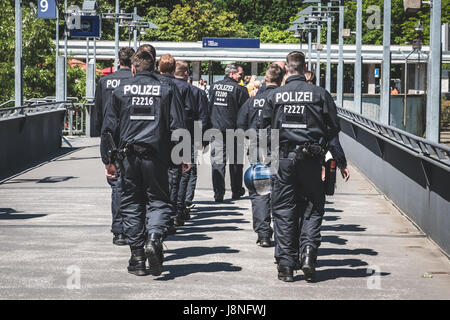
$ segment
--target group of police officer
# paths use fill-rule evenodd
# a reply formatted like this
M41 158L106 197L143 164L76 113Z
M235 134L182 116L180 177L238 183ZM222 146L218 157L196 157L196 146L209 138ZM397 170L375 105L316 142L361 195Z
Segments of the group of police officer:
M279 129L279 170L271 178L271 194L259 195L251 191L253 226L258 236L257 244L270 248L272 233L275 241L275 257L278 267L278 280L293 282L293 270L302 269L307 281L314 281L317 250L320 245L320 228L324 212L325 196L322 175L322 166L325 153L329 148L329 142L335 140L340 129L335 104L330 94L321 87L306 83L303 73L305 69L305 55L301 52L291 52L285 62L273 63L267 68L264 85L255 97L249 98L248 90L239 84L243 76L243 67L237 64L227 64L224 80L211 84L208 101L205 92L188 83L189 68L186 61L177 61L170 55L161 56L156 73L156 51L152 45L143 45L135 52L130 48L122 48L119 53L120 70L99 80L96 95L96 105L101 133L101 154L108 182L112 188L113 243L117 245L129 245L131 250L128 271L138 276L147 275L146 264L148 260L150 274L156 276L162 274L163 256L162 243L165 237L176 232L176 226L182 226L185 220L190 219L189 210L192 205L197 173L194 158L195 144L208 144L191 140L191 161L176 163L171 159L172 133L179 129L186 129L193 138L194 124L200 122L203 132L211 127L224 134L229 129ZM215 202L223 202L225 193L225 172L227 157L226 143L214 137L210 141L212 164L212 177ZM246 193L242 185L243 163L235 158L229 165L232 199L237 200ZM256 158L249 160L252 164L262 161L259 150ZM235 141L233 155L237 155L236 149L241 146ZM259 149L258 143L249 147Z

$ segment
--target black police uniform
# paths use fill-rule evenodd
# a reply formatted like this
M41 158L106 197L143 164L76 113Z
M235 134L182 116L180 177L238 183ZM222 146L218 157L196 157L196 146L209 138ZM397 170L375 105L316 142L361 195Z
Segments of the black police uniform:
M97 120L96 127L99 133L101 130L104 117L105 119L106 108L110 103L113 90L119 86L122 80L132 77L131 69L127 68L122 68L115 72L101 78L98 83L96 90L95 104L95 108L97 115ZM118 236L123 234L123 218L119 211L120 205L120 183L119 179L111 179L107 178L107 182L111 187L112 191L111 200L112 222L112 227L111 232ZM118 172L120 177L120 168Z
M325 89L306 83L304 75L296 75L288 78L284 86L273 91L263 110L263 128L279 129L280 149L278 174L273 177L271 200L276 244L275 255L279 270L279 278L286 281L294 281L289 274L298 265L299 257L307 249L311 257L315 255L321 242L320 227L324 211L325 197L324 189L321 177L322 159L326 145L340 130L335 103L329 93ZM301 232L303 223L309 218L304 216L311 208L312 212L307 224L306 232ZM303 268L305 274L310 271ZM280 269L284 277L280 278ZM312 208L307 207L311 202Z
M168 230L168 234L172 234L176 232L175 227L174 229L177 202L179 186L181 178L182 170L181 165L170 162L168 173L169 189L169 194L170 200L174 208L172 216L168 223L169 228ZM164 74L154 73L154 76L161 82L168 84L173 90L175 99L179 101L179 103L183 108L183 116L186 121L187 116L186 114L185 97L181 96L179 87L175 83L175 77L170 74Z
M152 72L144 71L136 74L133 78L122 81L121 85L113 92L111 105L107 110L105 122L102 131L102 145L106 144L105 134L109 131L113 137L120 137L116 140L119 150L123 150L124 157L122 166L121 211L124 217L124 230L127 241L132 250L132 257L130 261L129 272L136 251L138 263L142 257L141 252L145 244L146 255L150 263L150 272L154 275L160 274L162 269L162 252L161 239L167 230L168 221L173 211L173 207L170 201L167 173L169 167L171 147L171 133L177 129L185 129L183 110L179 100L175 99L174 89L169 85L160 81ZM102 147L102 159L105 164L109 163L108 155L105 151L108 147Z
M171 163L168 173L169 175L169 184L170 200L174 207L174 217L176 214L176 209L179 187L182 171L181 165ZM184 110L184 118L186 123L187 116L186 109L187 111L186 103L186 99L188 92L187 87L180 88L180 84L174 76L169 74L159 74L158 77L160 81L169 83L173 88L176 88L177 93Z
M190 218L187 208L192 205L195 192L197 177L197 166L194 155L197 150L201 150L202 146L202 141L194 141L194 125L201 125L202 131L201 129L202 138L204 132L210 127L210 123L208 105L208 100L205 92L199 88L189 84L190 92L189 96L190 102L186 105L191 109L187 113L187 117L189 122L188 127L190 131L192 139L191 146L191 155L192 165L191 169L187 172L182 173L178 193L177 206L178 214L188 219Z
M226 129L236 129L237 114L242 105L246 102L249 97L247 88L239 85L236 80L226 76L224 79L213 84L210 89L210 99L209 103L212 127L222 132L223 141L216 140L212 139L211 144L212 170L212 178L215 197L216 201L222 201L225 193L225 171L227 156L226 143ZM237 163L242 163L242 159L237 159L236 140L234 146L234 152L235 156L234 163L229 165L231 187L233 198L238 198L242 195L244 190L242 187L243 165ZM216 154L220 154L221 151L223 155L223 160L216 159Z
M237 121L237 126L244 130L251 129L255 129L259 137L259 128L261 127L262 111L268 97L277 86L266 86L263 92L258 91L257 95L251 98L243 105L239 111ZM270 193L265 195L258 195L249 190L252 204L253 228L258 235L258 242L260 243L263 238L265 242L272 237L273 231L270 225L271 219ZM259 159L260 154L258 145L253 145L251 141L250 146L253 150L256 149L257 159L250 159L250 163L253 164L263 159Z
M175 77L169 74L160 74L173 83L177 88L180 94L180 97L184 107L185 124L192 137L193 135L194 108L195 104L195 100L193 96L192 87L187 81ZM184 201L184 194L182 197L179 193L185 193L185 190L180 190L183 175L181 165L177 165L173 164L169 171L170 193L171 202L172 202L175 208L175 217L176 215L175 224L178 225L183 225ZM189 171L184 174L189 176Z

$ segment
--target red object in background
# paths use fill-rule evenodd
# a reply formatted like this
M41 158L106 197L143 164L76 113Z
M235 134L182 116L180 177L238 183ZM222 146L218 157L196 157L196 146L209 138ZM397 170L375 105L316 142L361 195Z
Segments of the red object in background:
M108 67L101 70L101 71L104 77L105 76L109 74L113 73L113 67L111 66L112 67Z
M70 68L72 68L76 66L80 66L84 71L86 68L86 63L82 61L75 59L69 59L69 64ZM113 67L108 67L101 70L100 69L96 69L96 73L100 73L102 75L100 76L105 76L111 73L112 73Z

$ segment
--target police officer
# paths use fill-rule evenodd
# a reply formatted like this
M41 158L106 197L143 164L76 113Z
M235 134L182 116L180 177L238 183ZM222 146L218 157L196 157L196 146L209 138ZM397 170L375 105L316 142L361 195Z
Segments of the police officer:
M119 63L120 69L113 73L101 78L98 83L96 90L95 107L97 115L97 124L96 124L98 132L101 132L101 130L106 111L107 106L109 106L113 90L120 85L121 80L132 77L131 66L131 58L134 53L133 49L129 47L124 47L119 50ZM120 213L119 209L120 205L120 183L119 179L113 179L107 178L107 182L111 187L112 191L111 200L112 222L113 243L120 246L126 244L125 238L123 234L123 218Z
M256 131L256 135L259 136L259 129L261 125L262 111L268 97L274 89L280 86L284 75L284 71L279 65L272 63L266 71L265 80L265 90L261 92L259 90L256 96L249 99L241 108L238 113L237 126L244 130L252 129ZM270 207L270 193L263 195L258 195L249 190L252 204L253 228L258 235L257 242L262 247L270 247L273 231L270 225L271 220ZM254 159L250 158L250 163L254 164L263 160L260 156L261 153L258 147L258 142L255 146L251 141L250 148L254 150L249 154L256 154L258 158Z
M187 115L191 108L189 104L191 100L189 97L190 91L187 82L183 81L177 81L174 75L176 64L176 60L169 54L161 56L158 66L158 70L160 74L159 78L162 80L172 84L180 94L180 98L184 108L184 117L186 125L190 124ZM178 218L178 213L177 202L182 171L181 166L173 163L171 163L170 168L168 172L169 184L170 199L175 209L174 213L174 217L171 218L170 225L180 226L183 225L181 217Z
M278 279L289 282L293 281L293 271L299 260L304 261L308 259L311 263L301 266L307 280L314 281L315 271L315 260L320 242L320 226L324 211L325 197L324 188L321 177L323 156L328 142L337 135L340 130L335 103L330 94L322 88L306 83L303 73L305 67L305 57L303 53L294 51L287 56L288 73L285 85L273 91L263 109L263 128L279 129L279 157L277 174L273 176L271 198L275 235L275 258L278 265ZM301 237L302 224L308 219L309 231L306 238Z
M191 204L192 202L195 186L197 172L197 168L194 162L194 154L196 151L194 137L194 125L199 125L199 121L202 129L202 137L204 132L209 126L209 120L208 107L206 95L202 90L188 83L189 75L189 67L187 61L176 61L176 66L174 74L175 79L174 82L180 90L180 93L185 102L186 114L186 124L191 136L191 159L192 163L191 170L181 174L178 190L177 203L177 215L175 221L175 225L184 225L184 221L190 219L190 211L187 207L185 202L187 194L189 193ZM197 146L197 148L201 148L201 146Z
M206 91L198 88L194 86L194 97L198 108L196 112L198 120L194 125L198 125L201 124L202 136L205 131L211 127L208 104L208 99ZM187 214L188 217L190 211L193 207L193 202L197 180L197 165L194 161L194 152L201 149L207 146L208 142L194 141L194 146L192 167L189 173L189 178L187 182L184 205L188 213ZM186 174L183 174L181 181L181 187L185 184Z
M235 64L228 64L225 69L225 78L215 83L211 86L209 103L212 128L217 129L222 133L222 140L216 139L212 139L211 144L212 170L212 179L214 191L214 197L216 202L223 202L225 191L225 170L227 158L226 144L224 143L227 129L236 129L237 114L242 105L249 99L248 89L238 84L242 79L244 73L242 66ZM234 164L229 165L232 195L232 199L238 199L245 194L245 190L242 186L242 177L243 165L238 163L240 159L234 158ZM217 154L223 154L223 159L218 159ZM236 148L236 140L234 146L235 150L234 154L237 155Z
M276 61L272 63L275 64L281 67L283 70L285 76L283 78L282 84L280 85L284 85L284 82L287 71L287 67L285 61ZM258 90L258 93L262 93L265 90L267 86L265 82L263 82L261 86Z
M167 84L173 89L174 95L174 99L178 100L178 104L184 106L184 103L177 86L174 82L174 78L173 74L175 67L175 61L171 55L165 55L160 58L159 71L161 73L152 73L159 81ZM168 170L169 188L169 193L172 205L176 208L176 205L179 183L181 175L181 167L171 162ZM152 54L152 56L156 57L156 50L151 44L143 44L138 48L137 52L146 51ZM167 231L164 237L168 235L175 234L176 232L174 217L171 217L168 222L168 226ZM151 71L155 70L156 63L156 59L155 57L155 62ZM183 108L183 115L186 119L185 108ZM174 210L174 215L177 213Z
M113 161L119 158L122 168L121 211L124 217L124 231L127 242L131 250L131 257L129 261L128 272L137 275L146 275L146 262L148 258L150 274L157 276L162 272L163 257L162 238L167 228L167 223L173 211L169 196L167 173L170 156L171 133L177 129L185 129L182 107L174 97L173 87L159 81L153 74L154 56L147 51L143 50L132 56L132 70L135 77L122 81L119 87L113 91L111 106L107 108L105 122L103 126L101 143L102 159L105 164L107 178L117 178L117 169ZM114 152L114 143L109 142L108 137L117 137L114 142L118 147L118 153Z

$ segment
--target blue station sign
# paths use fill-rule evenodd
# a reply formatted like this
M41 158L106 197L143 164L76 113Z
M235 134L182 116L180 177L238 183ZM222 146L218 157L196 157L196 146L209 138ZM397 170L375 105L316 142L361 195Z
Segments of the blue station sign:
M260 39L254 39L250 38L246 39L242 38L202 38L202 47L205 48L260 48Z
M99 16L80 16L80 29L74 29L70 30L70 36L76 38L100 38L101 34L101 21Z

